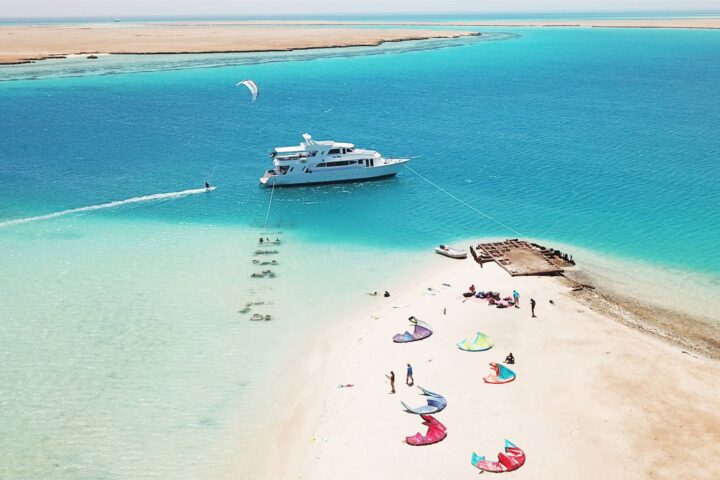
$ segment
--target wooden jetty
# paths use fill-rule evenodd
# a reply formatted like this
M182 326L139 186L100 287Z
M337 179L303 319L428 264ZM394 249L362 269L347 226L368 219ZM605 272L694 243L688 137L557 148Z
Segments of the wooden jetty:
M575 264L572 258L558 250L550 249L540 245L517 239L508 239L504 241L483 243L470 248L473 258L480 264L493 261L513 276L557 275L561 275L565 268Z

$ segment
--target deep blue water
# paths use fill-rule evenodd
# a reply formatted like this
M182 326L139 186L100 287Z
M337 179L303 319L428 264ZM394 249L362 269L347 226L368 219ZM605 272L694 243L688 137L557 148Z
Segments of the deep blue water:
M51 78L0 83L0 221L142 195L193 188L207 179L219 187L214 193L172 202L142 204L94 214L174 222L261 224L270 192L257 187L257 177L270 165L267 153L275 146L296 144L302 133L378 149L387 156L416 156L412 167L476 207L528 236L553 239L623 256L715 274L720 273L720 195L717 187L720 181L720 31L604 29L516 29L517 38L491 42L468 42L460 47L362 56L336 56L261 64L70 78ZM500 227L460 206L406 170L395 179L381 182L276 191L271 222L314 240L408 247L420 247L458 237L507 234ZM261 86L261 98L253 105L235 83L250 77Z

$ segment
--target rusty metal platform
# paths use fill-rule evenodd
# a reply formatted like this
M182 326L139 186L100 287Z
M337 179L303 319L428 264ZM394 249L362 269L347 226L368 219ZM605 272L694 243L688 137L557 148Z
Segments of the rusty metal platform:
M574 265L572 258L556 250L522 240L516 239L509 239L499 242L479 243L474 250L471 246L472 257L481 265L486 262L493 261L513 276L557 275L561 275L566 267Z

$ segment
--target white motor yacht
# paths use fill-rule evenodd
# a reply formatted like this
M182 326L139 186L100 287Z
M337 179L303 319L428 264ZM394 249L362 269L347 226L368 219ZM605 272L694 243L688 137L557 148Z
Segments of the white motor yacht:
M404 163L411 159L405 158L385 159L378 151L356 148L354 144L329 141L316 141L308 134L303 134L304 141L297 146L275 148L270 155L273 159L274 168L267 170L259 182L266 187L360 181L390 177L396 175Z

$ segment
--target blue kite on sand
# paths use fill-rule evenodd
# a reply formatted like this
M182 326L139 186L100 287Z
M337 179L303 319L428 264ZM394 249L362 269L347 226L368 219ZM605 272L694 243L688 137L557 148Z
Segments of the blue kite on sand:
M443 410L447 405L447 401L445 397L440 394L418 387L422 391L422 395L429 397L427 400L427 405L414 408L409 406L403 402L401 403L407 412L420 415L437 413Z

